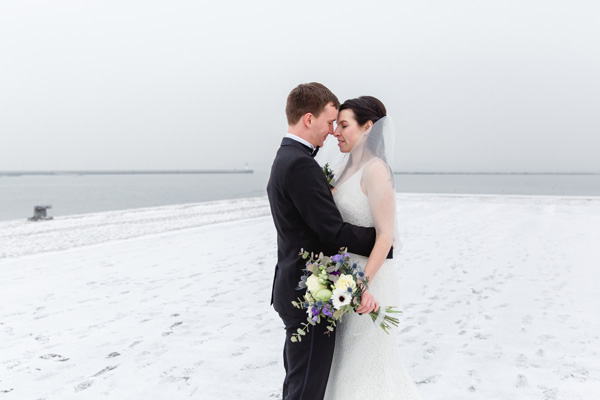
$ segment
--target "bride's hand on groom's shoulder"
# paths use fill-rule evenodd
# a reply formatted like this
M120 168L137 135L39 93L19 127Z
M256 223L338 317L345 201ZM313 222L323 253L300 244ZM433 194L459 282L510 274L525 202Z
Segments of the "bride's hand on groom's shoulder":
M372 294L367 290L365 290L362 296L360 304L356 311L357 313L362 314L368 314L374 311L378 311L379 305L375 300Z

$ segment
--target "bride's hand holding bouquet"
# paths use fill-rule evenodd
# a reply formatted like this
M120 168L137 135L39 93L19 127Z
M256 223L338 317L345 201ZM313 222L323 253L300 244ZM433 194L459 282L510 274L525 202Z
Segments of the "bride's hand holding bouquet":
M328 321L327 333L334 331L337 322L341 321L344 314L353 312L368 313L376 324L388 334L391 326L399 326L399 319L392 315L402 312L392 307L386 307L381 311L379 305L368 291L368 278L358 264L350 261L350 256L344 247L338 254L328 257L321 254L317 255L301 250L300 254L306 261L306 268L297 288L299 290L307 290L303 297L291 303L296 307L307 311L307 323L303 324L291 338L293 342L301 341L303 336L308 332L310 326L320 323L322 319Z

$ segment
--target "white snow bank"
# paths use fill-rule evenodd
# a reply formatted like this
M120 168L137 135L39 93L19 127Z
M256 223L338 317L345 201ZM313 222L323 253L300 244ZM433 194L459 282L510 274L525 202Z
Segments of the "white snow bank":
M25 220L20 221L0 222L0 259L4 258L72 248L123 239L127 239L152 234L173 231L223 222L271 215L266 197L255 198L235 199L222 201L146 208L59 217L52 220L34 222Z
M0 399L258 399L279 398L283 371L281 352L284 338L281 322L268 303L276 254L276 238L266 199L260 198L66 217L42 223L13 222L0 224L0 242L3 258L0 262ZM402 195L397 196L399 225L403 248L398 258L403 315L398 345L407 368L427 399L597 399L600 395L600 301L597 274L600 262L600 199L537 197Z

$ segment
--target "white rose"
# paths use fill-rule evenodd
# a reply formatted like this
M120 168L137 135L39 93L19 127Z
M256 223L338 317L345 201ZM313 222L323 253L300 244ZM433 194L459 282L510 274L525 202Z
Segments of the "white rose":
M308 289L310 293L316 294L319 290L323 289L327 288L326 287L320 284L318 276L317 276L313 274L307 279L306 284Z
M346 274L342 274L338 279L335 285L336 288L347 290L345 289L350 288L354 291L356 287L356 283L351 275Z

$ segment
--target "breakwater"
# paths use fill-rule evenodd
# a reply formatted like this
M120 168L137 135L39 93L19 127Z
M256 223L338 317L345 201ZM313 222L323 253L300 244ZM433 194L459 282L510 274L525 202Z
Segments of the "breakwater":
M253 173L253 170L249 169L215 169L213 170L93 170L71 171L0 171L0 176L23 176L40 175L44 176L59 175L158 175L196 174L244 174Z

